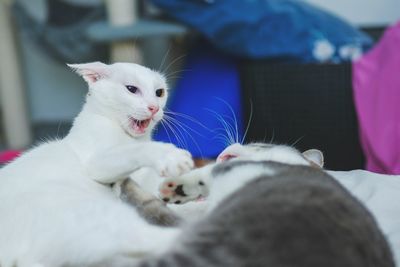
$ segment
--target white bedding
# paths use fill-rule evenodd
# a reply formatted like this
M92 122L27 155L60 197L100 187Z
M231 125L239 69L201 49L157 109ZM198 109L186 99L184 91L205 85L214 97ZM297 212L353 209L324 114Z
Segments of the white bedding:
M327 171L352 193L363 203L367 206L375 217L382 230L388 239L393 251L396 263L396 266L400 266L400 176L394 176L377 174L362 170L356 170L352 171Z

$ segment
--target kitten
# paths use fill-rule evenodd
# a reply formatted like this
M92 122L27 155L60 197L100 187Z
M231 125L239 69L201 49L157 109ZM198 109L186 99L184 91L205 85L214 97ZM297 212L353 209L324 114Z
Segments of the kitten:
M208 196L209 210L205 218L187 228L176 242L174 247L161 256L149 259L139 264L140 267L173 266L205 266L260 267L264 266L285 267L293 266L300 267L378 267L395 267L394 261L389 245L369 211L345 189L321 168L323 164L323 154L317 150L310 150L302 154L291 147L260 144L242 145L234 144L221 153L217 163L189 172L178 178L170 179L161 186L161 194L171 202L184 202L198 198L201 194Z
M165 249L179 232L177 229L160 227L148 223L140 214L140 208L136 210L119 199L110 188L109 184L122 181L138 168L145 167L152 169L160 176L177 176L191 169L193 164L190 154L170 144L151 141L152 128L162 119L168 92L166 81L161 74L136 64L120 63L109 65L98 62L69 65L88 82L89 92L82 110L75 120L70 133L63 139L42 144L23 154L22 156L0 170L0 263L2 267L48 266L55 267L65 265L88 266L106 259L119 258L129 254L137 258L149 253L156 253ZM137 197L136 202L145 201L146 195ZM130 183L125 183L121 191L128 190Z

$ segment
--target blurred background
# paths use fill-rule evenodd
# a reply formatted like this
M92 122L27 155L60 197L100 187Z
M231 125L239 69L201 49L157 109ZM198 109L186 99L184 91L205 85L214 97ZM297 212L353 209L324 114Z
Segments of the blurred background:
M87 90L83 80L66 67L65 63L78 63L96 61L111 63L118 61L135 62L163 72L168 78L171 88L171 97L168 108L176 113L171 124L173 129L158 128L154 139L173 142L191 151L198 158L213 158L229 143L235 141L258 141L290 144L300 149L317 148L325 152L327 168L340 170L366 168L379 172L394 173L399 172L392 159L400 158L394 151L390 158L372 144L375 135L370 136L368 130L378 127L373 122L359 120L365 112L356 95L356 89L372 82L356 83L358 70L368 77L372 75L356 64L377 47L387 30L395 27L400 17L400 0L338 0L334 1L314 0L155 0L151 1L141 0L0 0L0 97L1 117L0 146L4 152L0 160L6 161L36 143L65 135L82 106ZM392 164L379 166L367 161L379 158L380 154ZM377 60L379 66L387 62ZM387 80L388 76L379 76L380 79ZM391 136L396 139L396 130Z

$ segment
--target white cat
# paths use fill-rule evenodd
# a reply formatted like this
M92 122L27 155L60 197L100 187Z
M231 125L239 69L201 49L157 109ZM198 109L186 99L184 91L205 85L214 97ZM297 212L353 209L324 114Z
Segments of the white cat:
M84 64L68 65L85 79L89 87L89 92L83 109L76 119L70 132L64 139L42 144L25 153L0 171L0 267L19 266L17 267L46 266L56 267L63 265L87 266L106 259L113 259L126 254L139 256L151 252L156 253L168 247L168 242L175 237L178 231L171 228L162 228L150 225L131 207L120 201L107 185L127 177L139 167L148 167L154 169L162 176L177 176L191 169L193 164L190 154L170 144L151 141L151 130L162 119L168 91L164 77L158 73L136 64L122 63L108 65L98 62Z

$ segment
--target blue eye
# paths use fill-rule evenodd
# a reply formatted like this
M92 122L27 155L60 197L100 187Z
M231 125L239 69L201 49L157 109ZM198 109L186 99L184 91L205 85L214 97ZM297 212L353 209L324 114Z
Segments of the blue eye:
M137 94L138 88L136 86L128 85L126 85L127 90L130 91L130 92L135 94L136 92Z

